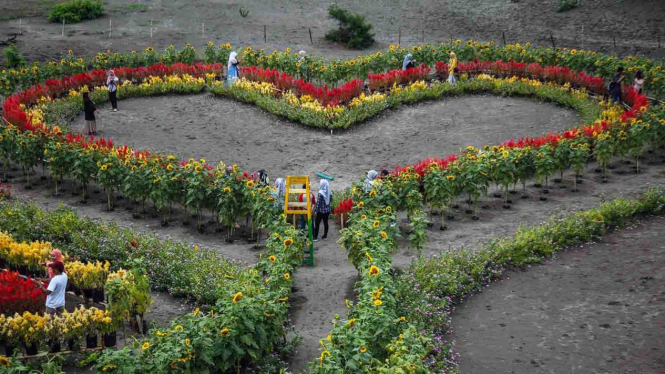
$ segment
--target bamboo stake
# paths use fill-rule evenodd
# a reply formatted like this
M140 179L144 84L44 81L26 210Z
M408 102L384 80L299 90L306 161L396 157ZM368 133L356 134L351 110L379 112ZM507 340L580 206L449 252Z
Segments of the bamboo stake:
M312 35L311 28L308 28L309 31L310 43L313 44L313 40Z
M268 26L264 25L264 43L268 42L267 41L267 27Z
M399 27L398 32L398 45L401 45L401 27Z
M109 19L109 39L113 38L112 37L112 19Z
M20 18L19 21L19 34L22 35L22 18Z
M205 37L205 23L202 23L202 37Z
M65 25L65 18L63 18L62 29L62 37L64 37Z

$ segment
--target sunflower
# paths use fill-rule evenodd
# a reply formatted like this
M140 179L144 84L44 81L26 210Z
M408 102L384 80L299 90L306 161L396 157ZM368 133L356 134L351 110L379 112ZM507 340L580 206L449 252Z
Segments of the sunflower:
M392 206L387 206L385 209L386 213L391 213L392 208L390 207Z
M367 217L364 213L362 216L361 214L361 219L366 219Z
M251 188L254 186L254 181L250 180L249 179L246 183L246 187Z
M166 168L167 170L168 171L172 171L173 169L173 165L169 164L169 166L168 164Z
M276 257L273 255L272 254L269 258L269 261L272 262L276 262Z
M195 318L200 312L200 309L198 308L197 307L193 313L192 313Z
M375 220L373 223L373 227L376 228L378 228L380 226L380 222L379 220Z
M290 278L290 274L288 273L284 273L284 278L287 280L291 279Z
M220 332L219 332L221 336L225 336L229 334L229 332L228 328L223 328L225 329L220 330Z
M360 201L357 205L359 209L362 209L364 206L364 202L362 201Z
M449 181L453 181L455 178L455 176L453 175L450 175L446 176L446 179Z
M232 190L228 187L224 187L223 192L226 193L230 193L231 191Z
M372 265L369 270L368 273L370 276L377 276L379 275L381 271L380 270L377 266L373 265Z
M367 252L365 252L365 255L368 261L371 262L373 261L373 259L369 253Z
M4 356L0 356L0 366L10 366L11 364L10 360L6 357Z
M149 349L150 346L149 342L145 342L142 346L142 349L145 350Z
M360 349L361 354L362 353L365 353L367 350L368 349L364 346L363 345Z
M345 299L345 304L347 308L351 308L351 306L348 299Z
M289 246L293 244L293 240L289 238L288 238L283 241L284 246L288 247Z
M375 306L380 306L382 305L382 301L379 299L375 300L373 301L375 302L373 302Z
M242 298L242 292L239 292L235 294L232 300L235 304L236 303Z
M348 327L353 327L356 321L356 319L350 319L347 324Z
M101 168L102 171L106 171L108 168L109 167L105 164L106 165L102 165Z
M388 238L388 234L384 231L380 231L382 232L380 234L383 239L387 239Z

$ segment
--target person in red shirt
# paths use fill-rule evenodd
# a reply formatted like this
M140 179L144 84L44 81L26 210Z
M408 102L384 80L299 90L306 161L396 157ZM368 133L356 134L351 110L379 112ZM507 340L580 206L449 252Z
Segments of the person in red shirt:
M307 229L307 220L306 215L300 215L300 226L301 230L306 231ZM316 199L315 195L311 192L310 191L311 207L313 210L316 205ZM305 193L303 193L299 195L299 200L297 200L301 203L306 202L305 197ZM307 187L308 186L304 185L303 184L302 189L306 189ZM305 209L304 207L303 210Z

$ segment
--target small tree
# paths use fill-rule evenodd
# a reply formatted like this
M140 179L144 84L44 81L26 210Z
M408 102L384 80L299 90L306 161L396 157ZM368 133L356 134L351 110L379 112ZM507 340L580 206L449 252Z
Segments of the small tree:
M328 9L329 16L339 22L339 29L331 30L325 35L325 39L329 41L346 43L349 47L357 49L367 48L375 42L373 33L371 33L372 25L365 21L365 16L352 13L345 9L341 8L336 5L331 5Z

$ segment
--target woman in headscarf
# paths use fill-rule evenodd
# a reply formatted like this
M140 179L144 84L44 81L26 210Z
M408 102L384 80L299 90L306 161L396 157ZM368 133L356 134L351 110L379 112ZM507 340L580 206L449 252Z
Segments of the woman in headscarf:
M450 57L448 67L449 72L448 81L450 84L455 85L456 83L455 74L457 67L457 62L456 55L454 52L450 52Z
M111 111L117 112L117 91L119 80L117 76L115 75L113 70L109 70L106 82L109 97L112 107Z
M53 278L54 275L53 270L49 265L50 265L54 262L58 261L64 263L63 255L59 249L55 249L51 251L50 257L52 261L44 264L47 268L49 275L49 279Z
M84 113L86 125L86 131L87 135L96 135L96 120L95 115L96 107L94 102L90 98L88 92L83 92L82 96L83 98L84 109Z
M368 193L372 190L374 185L374 181L378 175L378 172L374 170L370 170L367 174L367 176L364 182L363 188L364 192Z
M331 193L329 184L328 180L324 179L320 181L320 186L316 200L316 213L315 226L313 236L313 240L316 241L318 240L318 235L321 222L323 220L324 228L324 232L322 238L324 240L326 240L329 226L328 225L328 220L331 210L330 203L331 205Z
M282 178L277 178L274 185L272 195L276 200L276 201L275 205L281 208L282 210L284 207L284 202L286 189L286 185L284 179Z
M405 70L416 67L415 66L412 54L408 53L403 60L402 70Z
M227 66L227 85L232 85L238 78L238 70L237 65L241 62L237 57L237 52L234 51L230 53Z

